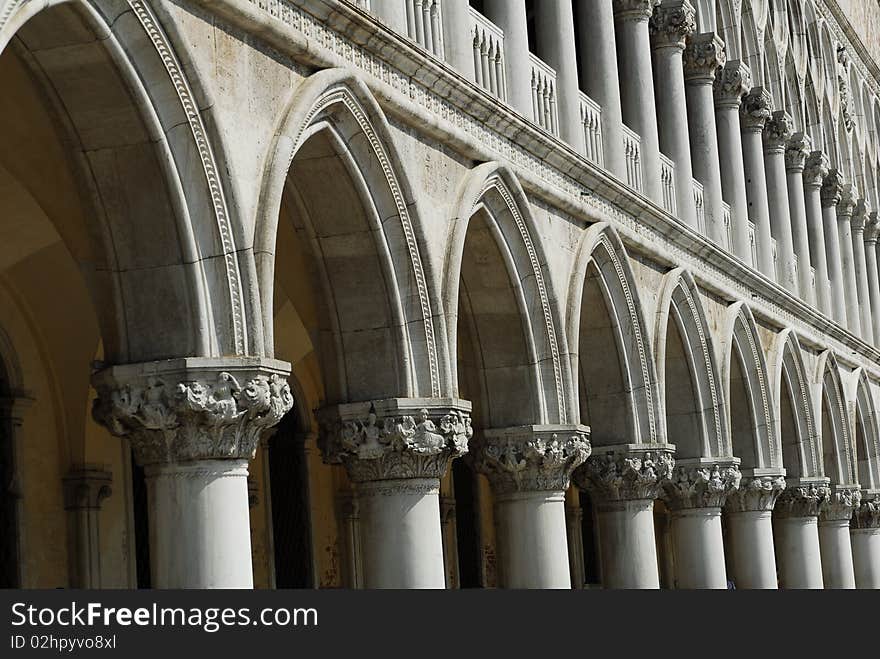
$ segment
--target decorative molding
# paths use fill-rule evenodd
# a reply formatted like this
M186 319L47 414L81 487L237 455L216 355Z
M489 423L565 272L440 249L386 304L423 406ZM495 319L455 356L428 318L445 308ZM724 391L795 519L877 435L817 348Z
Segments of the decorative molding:
M854 234L862 233L865 231L866 223L871 213L870 202L866 199L862 198L857 202L851 218L851 227ZM857 238L859 236L853 236Z
M850 183L844 180L842 188L842 194L840 200L837 205L837 215L839 221L851 221L851 217L855 209L858 199L858 190Z
M780 475L765 475L753 477L744 477L740 482L739 489L729 494L725 504L725 510L729 512L772 511L779 496L785 489L786 485L785 478Z
M719 507L723 506L727 497L738 489L742 477L738 465L738 460L732 458L709 463L689 464L677 464L669 480L664 483L663 498L672 511L678 510Z
M672 47L681 49L685 49L685 42L696 30L695 10L688 0L665 0L655 6L649 24L649 29L653 47L658 48Z
M780 517L798 518L811 517L818 517L821 507L830 499L831 491L826 478L824 481L806 482L795 479L794 483L788 483L786 488L779 496L774 508L774 515Z
M865 243L869 248L876 247L876 245L880 236L880 221L878 221L878 211L872 211L869 215L869 222L866 223L864 238Z
M473 449L475 469L489 478L496 496L519 492L552 491L563 491L568 488L572 472L588 458L591 452L588 427L575 425L553 425L549 426L526 426L487 431Z
M762 87L754 87L748 93L743 96L740 109L741 123L743 129L753 132L763 132L766 123L771 118L772 110L772 97L769 91Z
M805 172L806 161L810 154L812 143L811 138L803 132L796 132L785 142L785 163L787 172Z
M833 206L838 206L843 198L844 186L844 178L838 169L834 168L828 170L824 178L820 192L821 196L821 201L823 208Z
M718 68L715 74L715 79L713 87L715 102L717 107L739 109L744 97L752 89L752 82L750 70L747 65L738 60L728 60L723 67Z
M829 497L823 501L819 509L819 515L820 521L843 521L851 519L854 510L860 508L861 493L857 486L853 487L834 486L831 489Z
M804 167L803 178L805 186L821 189L825 179L829 172L830 165L830 161L827 155L821 150L817 150L811 152L806 159Z
M782 154L786 151L788 139L792 137L793 125L793 119L786 111L777 111L772 113L770 117L765 123L762 135L764 148L765 153L773 153Z
M593 454L574 474L574 478L579 487L589 490L600 502L642 500L653 500L659 497L663 483L670 477L674 467L674 447L670 445L630 445L604 449Z
M724 71L726 60L726 54L724 42L716 33L709 33L695 34L688 39L683 55L684 76L686 81L697 81L703 83L714 83L717 71Z
M849 56L845 47L842 44L837 47L837 78L839 95L840 113L845 130L849 133L853 131L856 125L854 115L852 96L849 86Z
M880 528L880 495L874 494L872 497L864 496L853 512L851 520L851 529L876 529Z
M100 509L103 501L112 495L112 473L106 470L103 465L97 465L85 464L74 467L63 479L64 506L66 510L95 509Z

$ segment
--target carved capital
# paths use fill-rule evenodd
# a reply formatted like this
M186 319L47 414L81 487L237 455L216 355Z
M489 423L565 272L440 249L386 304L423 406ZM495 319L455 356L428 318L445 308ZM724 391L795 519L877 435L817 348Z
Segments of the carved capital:
M475 468L488 477L496 494L504 494L527 491L560 491L568 488L572 472L590 456L589 430L586 426L572 425L552 425L548 426L526 426L486 431L481 441L477 442L473 452Z
M809 136L801 132L793 134L788 140L785 146L785 158L786 170L790 172L803 172L805 168L805 164L811 148L811 140Z
M856 529L875 529L880 528L880 494L876 494L863 496L859 504L855 509L851 519L851 528Z
M652 500L658 498L663 482L670 477L674 466L674 447L670 445L629 445L618 447L611 447L598 451L575 472L574 477L578 486L591 491L599 500L608 501Z
M864 232L871 212L869 200L862 198L856 203L851 220L852 231L856 234Z
M844 189L844 179L838 169L829 169L824 178L820 194L821 196L821 202L823 207L837 206L841 201Z
M63 479L63 489L65 510L90 509L100 509L102 502L112 495L112 473L106 470L103 465L84 464L74 467Z
M756 132L762 132L766 123L770 119L772 112L772 97L769 91L761 87L755 87L743 96L740 109L741 123L741 127L745 130Z
M861 492L858 486L851 487L841 486L835 486L831 488L830 495L821 505L819 509L820 521L841 521L850 520L854 510L860 507L861 496Z
M379 401L347 404L322 409L318 413L320 432L318 442L324 461L330 464L344 464L352 482L361 483L386 480L440 478L444 475L450 461L467 453L469 440L473 434L470 416L470 402L453 399L387 399Z
M799 479L794 479L787 483L787 487L779 496L774 509L774 515L781 517L801 518L818 516L821 507L830 497L830 488L825 478L815 481L806 481Z
M864 238L865 243L870 247L875 247L878 241L878 237L880 237L880 220L878 220L878 211L872 211L869 215L869 220L866 225L865 229Z
M732 458L710 462L702 460L696 463L678 463L673 471L671 478L664 484L664 499L671 510L718 507L723 506L727 497L739 488L741 477L737 459Z
M685 49L685 40L696 31L695 10L688 0L665 0L655 7L649 23L651 37L655 48L670 47Z
M625 20L648 21L652 15L654 4L654 0L613 0L613 8L615 20Z
M715 78L717 71L723 70L726 62L726 54L723 40L714 33L704 33L691 36L688 40L683 55L684 74L686 80L693 81L712 82Z
M777 111L772 113L770 117L766 122L762 134L765 153L783 153L786 149L788 140L792 135L793 125L793 121L786 111Z
M858 201L858 190L851 184L844 181L841 198L837 206L837 212L838 220L850 222Z
M714 92L716 106L739 108L743 100L743 96L747 94L751 88L751 74L748 66L738 60L729 60L715 71Z
M137 461L143 465L170 463L206 459L251 459L262 434L277 423L293 406L293 400L286 378L290 365L280 361L255 358L226 359L185 358L156 362L115 366L99 372L92 379L98 394L92 410L94 419L116 435L129 437Z
M813 151L807 157L805 163L803 177L805 186L816 188L821 188L829 171L829 158L821 151Z
M780 495L785 489L786 485L785 478L780 475L764 475L762 476L743 477L740 483L739 489L729 494L726 501L725 508L728 512L766 511L771 511Z

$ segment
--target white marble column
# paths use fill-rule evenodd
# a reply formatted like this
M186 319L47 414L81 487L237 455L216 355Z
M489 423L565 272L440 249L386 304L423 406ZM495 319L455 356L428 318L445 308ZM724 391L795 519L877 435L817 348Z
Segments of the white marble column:
M728 61L723 67L717 70L714 85L715 115L718 139L722 195L731 208L731 240L730 251L747 264L751 264L751 242L748 223L750 216L748 199L746 189L746 177L743 159L743 145L740 129L740 109L743 95L747 93L751 87L751 76L747 66L738 61Z
M875 347L880 345L880 273L878 273L877 245L880 232L880 223L877 218L877 212L873 211L871 215L871 221L866 226L864 236L864 245L868 283L870 306L873 312L871 321L874 343Z
M370 5L371 11L385 23L389 28L402 35L407 36L408 31L405 0L370 0Z
M725 65L726 59L723 41L714 33L704 33L689 37L683 56L687 101L687 112L693 173L704 189L704 202L707 236L719 245L726 246L728 242L723 212L723 194L719 148L719 138L716 123L713 87L718 70Z
M725 507L731 543L730 563L734 584L737 589L776 589L778 586L772 523L772 511L778 497L785 490L785 478L779 475L758 475L745 477L741 480L739 489L728 496Z
M838 209L843 203L843 179L838 170L830 169L825 177L821 191L821 198L826 254L831 291L833 319L842 326L846 326L847 320L845 288L838 228Z
M860 321L860 337L869 344L874 345L874 339L872 309L880 315L880 309L873 307L869 287L869 278L865 250L865 234L866 222L871 212L869 202L865 199L860 199L854 210L851 223L854 270L856 279L858 306Z
M623 142L621 98L612 0L576 0L578 4L578 30L581 47L579 66L581 84L585 92L601 106L603 149L605 167L621 180L626 180L626 164Z
M721 520L721 510L727 497L738 489L741 478L737 458L726 458L721 460L678 460L670 480L664 486L664 498L671 513L675 557L676 587L682 589L727 589L727 576Z
M694 9L687 0L665 0L655 7L649 24L654 58L654 85L660 150L674 162L677 209L678 218L690 226L697 229L697 218L693 186L693 174L683 68L683 53L686 39L696 30Z
M590 454L589 429L584 426L546 425L487 430L473 448L475 468L489 478L494 493L498 549L503 585L508 588L571 588L565 509L565 491L569 485L572 471L583 463Z
M670 445L626 445L599 449L574 475L579 486L590 490L596 508L599 533L602 583L605 588L618 589L659 589L659 575L654 523L654 501L659 495L662 485L672 472L674 447Z
M859 506L861 495L859 489L845 486L832 486L830 496L820 508L818 527L824 587L828 589L855 589L855 578L853 556L850 534L850 520L854 509Z
M100 510L103 501L112 494L112 474L102 466L88 464L74 467L63 480L63 485L65 509L68 513L69 579L71 588L88 589L97 589L102 587L101 577Z
M807 157L811 148L811 139L803 133L796 133L786 142L785 159L792 236L794 253L797 257L797 288L801 299L811 305L817 304L812 282L812 267L807 219L806 196L803 176Z
M471 81L475 81L475 76L473 52L473 36L471 30L470 5L468 0L443 0L442 5L443 35L444 56L447 62L463 76Z
M319 442L325 462L344 464L357 496L364 587L369 588L445 588L446 583L443 554L439 494L440 482L451 460L466 453L471 431L469 402L453 399L391 399L337 405L319 411L321 430Z
M837 221L838 243L840 253L843 289L845 302L845 325L850 332L857 336L861 336L861 321L858 306L858 299L856 271L854 257L852 234L852 221L858 194L854 186L844 183L841 201L837 207Z
M253 588L247 477L247 462L253 458L260 438L294 405L286 379L290 365L276 360L253 358L181 358L164 361L111 367L94 375L93 384L98 393L92 415L114 434L129 437L136 460L146 468L149 509L152 582L156 588Z
M821 195L821 190L825 176L828 174L828 159L822 151L813 151L806 159L803 175L805 207L810 257L811 263L815 269L816 302L819 309L831 318L832 314L831 291L827 259Z
M580 104L577 54L576 56L573 8L571 0L546 0L535 4L535 19L537 50L539 57L557 72L557 103L561 138L575 150L583 154L585 150L583 124L580 119Z
M484 0L484 9L488 18L504 32L504 51L508 101L515 110L530 120L532 119L531 77L526 9L524 0Z
M622 114L624 123L641 137L640 150L645 194L661 207L663 203L659 153L660 153L652 63L648 23L653 11L654 0L613 0Z
M780 589L822 589L824 584L818 527L817 523L820 506L829 499L830 491L827 478L810 480L802 479L790 479L785 490L777 500L773 514L773 528Z
M769 92L757 86L744 96L740 110L740 123L750 220L755 223L755 236L757 259L757 269L772 281L776 279L772 248L772 236L766 174L763 150L763 132L765 124L770 118L772 101Z
M851 521L850 530L856 587L860 589L880 589L880 495L876 490L871 493L865 493L862 498L859 507L855 510Z
M771 231L777 243L776 281L793 294L798 294L797 280L795 274L794 251L785 161L786 144L792 133L792 120L786 112L779 111L773 113L765 125L763 134L767 188L770 213Z

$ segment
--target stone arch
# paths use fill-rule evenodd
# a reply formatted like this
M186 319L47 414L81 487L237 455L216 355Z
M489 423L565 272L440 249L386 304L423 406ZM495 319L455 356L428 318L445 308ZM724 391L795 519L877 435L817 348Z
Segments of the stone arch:
M783 84L785 88L784 108L792 118L796 129L802 131L806 132L806 123L802 90L803 79L799 76L795 67L795 63L790 51L786 58L785 73Z
M836 50L827 24L823 19L819 26L819 30L822 60L824 65L824 96L828 99L831 115L836 116L839 109L839 94L837 76L837 61Z
M717 0L715 6L717 31L724 41L728 59L735 60L741 59L741 38L739 26L740 22L740 18L737 12L738 7L734 0Z
M442 343L436 339L433 309L440 308L427 287L429 277L420 254L422 238L415 198L396 152L387 119L363 82L346 70L328 69L311 75L296 87L282 113L266 163L258 208L255 241L263 330L268 355L275 354L273 295L279 265L276 260L283 200L289 199L292 214L297 218L297 248L315 271L315 287L324 294L315 320L323 354L321 362L328 402L383 396L440 396ZM320 194L328 174L345 178L345 196ZM297 181L291 171L307 173L309 181ZM361 266L369 271L370 278L356 272ZM345 202L355 207L346 217Z
M805 132L811 137L813 148L820 149L823 143L823 126L821 118L821 110L818 98L815 92L815 88L811 77L807 77L804 87Z
M695 281L690 273L682 268L677 268L665 274L656 319L655 350L661 395L666 416L666 435L669 442L676 445L678 456L682 458L726 457L731 455L730 441L726 426L723 396L710 329ZM670 428L670 421L674 421L674 427Z
M783 109L785 106L785 77L783 73L783 66L780 56L779 50L776 42L768 32L765 36L763 58L763 66L764 70L763 85L771 91L773 102L774 109Z
M825 350L819 357L816 374L817 378L816 399L815 406L820 416L821 442L825 476L829 476L832 485L852 485L857 483L855 458L852 443L850 426L848 422L847 407L838 364L835 355L829 350Z
M747 63L752 75L752 83L754 87L766 86L762 53L763 51L761 33L759 28L761 17L756 15L753 0L743 0L740 17L740 39L741 59Z
M848 386L848 397L853 403L853 441L856 464L856 478L863 490L874 490L880 487L880 427L868 377L864 368L857 368L849 379Z
M720 349L721 376L724 384L724 398L728 403L727 409L733 454L741 459L741 467L745 469L782 468L782 457L778 439L769 372L755 321L751 311L744 302L736 302L728 308L723 340L719 345ZM736 418L735 408L747 410L746 419ZM746 400L740 400L743 393Z
M604 373L602 395L607 402L602 407L604 417L593 410L588 421L581 414L582 422L591 424L591 442L596 446L629 443L665 443L664 424L662 419L657 375L643 309L624 245L613 227L606 223L596 223L588 228L579 241L569 286L568 302L567 335L572 346L575 400L587 402L599 394L584 390L591 381L598 382L584 373L584 363L596 368L608 354L616 356L616 363Z
M463 308L466 314L465 322L471 322L470 338L479 342L478 334L499 338L498 327L493 328L485 311L473 308L471 297L482 298L491 292L472 278L478 274L472 260L485 257L487 279L501 286L510 286L509 294L502 291L495 301L502 317L511 317L517 310L522 333L510 332L511 345L480 345L483 398L496 408L484 416L495 426L517 423L568 423L571 415L569 401L571 377L565 335L558 330L561 311L547 268L547 263L526 195L513 173L499 163L489 162L476 167L463 179L451 213L450 239L445 262L443 301L451 356L460 350L459 313ZM490 363L496 365L499 377L510 385L517 381L528 388L528 410L500 412L510 406L501 403L497 396L510 396L512 390L492 392L485 375ZM451 369L456 395L460 375L454 358ZM469 287L467 299L459 295L463 284ZM504 356L502 350L522 352ZM506 273L506 281L502 281L501 266ZM482 232L482 245L476 233ZM467 269L473 269L469 282ZM482 252L469 253L471 247Z

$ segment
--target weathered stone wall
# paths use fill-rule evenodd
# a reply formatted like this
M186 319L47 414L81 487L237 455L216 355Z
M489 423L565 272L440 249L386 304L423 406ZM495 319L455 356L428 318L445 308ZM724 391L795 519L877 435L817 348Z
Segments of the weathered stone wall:
M858 38L862 41L875 60L880 60L880 3L876 0L837 0L837 4L851 25Z

